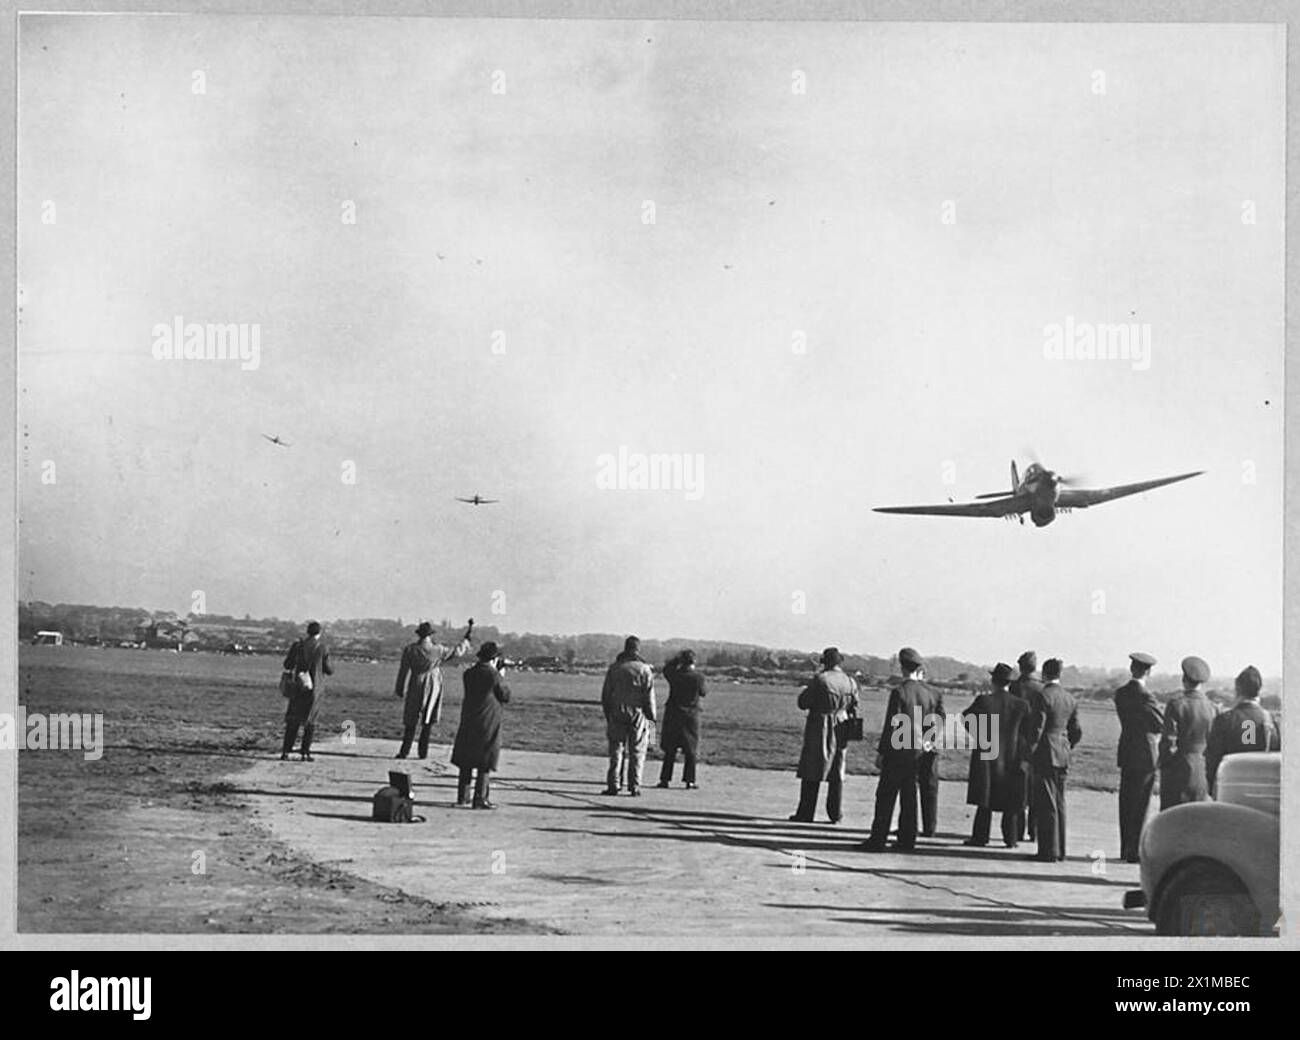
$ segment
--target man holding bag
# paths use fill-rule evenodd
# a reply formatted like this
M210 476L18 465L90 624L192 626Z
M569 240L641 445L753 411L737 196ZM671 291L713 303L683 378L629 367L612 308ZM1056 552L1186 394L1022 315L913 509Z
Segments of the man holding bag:
M333 674L328 651L321 637L321 625L312 620L307 626L306 637L293 643L284 659L281 683L282 693L288 698L281 760L288 760L300 726L303 732L300 761L313 761L310 751L314 733L314 727L324 699L324 676Z

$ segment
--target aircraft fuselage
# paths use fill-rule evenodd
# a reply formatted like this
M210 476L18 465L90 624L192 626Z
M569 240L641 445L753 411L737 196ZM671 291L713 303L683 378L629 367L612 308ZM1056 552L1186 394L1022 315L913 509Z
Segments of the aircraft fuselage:
M1027 492L1031 503L1030 516L1035 526L1040 528L1051 524L1056 517L1056 507L1059 494L1059 479L1056 474L1034 465L1026 472L1022 487Z

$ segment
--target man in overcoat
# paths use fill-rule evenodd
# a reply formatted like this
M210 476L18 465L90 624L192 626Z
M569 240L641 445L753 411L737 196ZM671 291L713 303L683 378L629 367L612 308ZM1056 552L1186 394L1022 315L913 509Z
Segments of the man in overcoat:
M1038 676L1038 660L1035 650L1026 650L1019 655L1017 661L1019 676L1012 681L1009 688L1010 692L1028 703L1032 695L1042 689L1043 685ZM1036 834L1036 815L1032 800L1033 778L1032 765L1026 760L1023 766L1026 784L1026 812L1022 817L1020 840L1027 839L1034 842Z
M684 756L683 781L686 789L696 789L696 772L700 727L701 701L707 694L705 678L695 667L695 652L690 649L685 649L664 665L663 674L669 685L669 693L665 705L661 733L661 745L664 755L658 787L667 789L671 783L677 752L681 750Z
M457 807L490 810L497 808L490 800L490 774L498 769L501 746L501 726L504 714L502 706L510 701L510 692L499 671L501 654L497 643L488 640L477 651L477 662L463 673L464 696L459 723L450 761L459 769ZM472 778L475 782L472 804L469 793Z
M418 750L420 759L427 758L431 727L441 719L443 692L442 664L468 654L474 621L471 617L461 642L451 647L433 642L433 625L424 620L415 630L416 640L404 648L395 685L395 696L404 700L402 744L395 758L402 759L408 757L417 727L420 728Z
M286 710L281 760L288 760L300 727L303 731L299 758L304 761L314 761L311 751L315 725L324 701L325 691L324 677L334 674L328 651L321 636L321 624L312 620L307 626L305 638L294 642L289 649L283 662L283 670L293 672L295 678L291 687ZM303 675L308 677L300 682L298 677Z
M858 688L855 680L846 674L841 667L843 656L836 647L827 647L821 657L822 668L799 695L797 705L807 712L797 775L801 781L801 793L797 809L789 820L809 823L814 821L820 783L827 782L826 812L831 822L838 823L842 817L842 794L846 768L846 747L838 727L858 708Z
M968 729L976 739L972 746L966 803L976 806L971 837L964 844L980 847L988 845L993 811L1001 813L1001 832L1004 843L1008 848L1017 847L1023 828L1023 815L1025 804L1025 783L1021 753L1022 731L1029 709L1025 700L1010 693L1009 684L1014 673L1010 665L999 662L991 674L993 691L978 696L963 713ZM979 746L980 739L987 739L989 746Z

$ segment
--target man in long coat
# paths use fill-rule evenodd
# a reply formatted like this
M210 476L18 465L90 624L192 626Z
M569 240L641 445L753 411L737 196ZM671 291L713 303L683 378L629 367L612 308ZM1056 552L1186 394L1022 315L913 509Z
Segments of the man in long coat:
M670 785L678 749L684 753L683 781L687 789L696 789L696 765L699 737L700 702L706 695L705 677L695 669L695 655L693 650L686 649L664 665L663 674L669 685L669 693L665 706L661 732L661 745L664 755L658 787L667 789Z
M420 729L418 749L419 758L426 759L432 725L441 719L443 687L441 665L469 653L473 622L472 617L460 642L454 648L435 643L432 638L433 626L423 621L415 631L417 640L404 648L395 687L395 696L404 699L402 744L395 758L404 759L409 755L417 725Z
M1139 841L1149 808L1154 785L1157 763L1157 741L1164 724L1163 714L1155 697L1145 688L1145 679L1157 660L1149 654L1137 652L1130 654L1130 681L1115 692L1114 701L1121 728L1116 760L1120 770L1118 801L1121 858L1128 863L1139 863Z
M1199 687L1211 677L1210 667L1199 657L1190 656L1182 660L1183 692L1167 702L1163 729L1159 749L1160 783L1160 810L1184 803L1208 800L1209 794L1205 757L1210 732L1217 710Z
M1043 685L1038 676L1038 660L1035 650L1026 650L1019 655L1017 662L1020 675L1011 682L1009 690L1012 694L1021 698L1028 704L1033 694L1042 690ZM1034 841L1036 834L1036 815L1032 800L1033 778L1032 766L1027 760L1023 767L1026 785L1026 813L1022 818L1020 839Z
M990 835L992 812L1001 813L1001 831L1004 843L1009 848L1017 847L1022 832L1026 790L1021 753L1022 728L1030 710L1025 700L1010 693L1008 686L1014 672L1009 665L1000 662L991 673L993 692L979 695L962 714L977 741L972 746L966 803L977 806L971 836L964 844L979 847L987 846ZM996 747L978 747L979 737L997 741Z
M1029 702L1031 717L1026 726L1027 744L1033 769L1033 796L1036 812L1037 860L1054 862L1066 859L1066 782L1072 751L1082 737L1075 700L1059 683L1063 663L1058 659L1048 659L1043 667L1044 688L1032 693Z
M871 853L885 850L895 805L899 804L899 826L895 848L902 852L914 851L917 829L919 759L930 751L926 746L927 734L944 725L935 692L922 681L924 661L916 650L906 646L898 654L903 682L891 691L878 746L876 762L880 772L876 792L874 817L870 838L859 847Z
M842 816L842 792L846 769L846 747L837 726L858 710L858 688L855 681L841 669L843 656L836 647L828 647L821 656L822 668L799 695L797 705L807 713L797 774L801 781L801 792L798 807L789 820L808 823L814 821L819 788L823 780L827 782L826 810L831 823L838 823Z
M281 760L288 760L300 726L302 730L301 761L313 761L310 751L316 722L324 700L325 690L324 677L333 673L328 651L322 640L320 623L311 620L307 627L305 639L293 642L283 662L283 669L294 673L295 678L288 697ZM306 684L298 681L297 677L304 673L309 677Z
M649 742L650 726L657 720L652 667L641 658L639 638L630 635L625 641L624 650L607 671L602 689L601 702L606 724L609 758L604 794L613 796L620 793L625 754L628 760L627 779L630 796L640 796L643 770Z
M1216 716L1212 725L1206 749L1206 767L1210 793L1215 796L1218 767L1224 756L1242 752L1280 750L1280 734L1272 715L1257 702L1263 682L1259 669L1248 665L1235 679L1236 701L1232 707Z
M498 670L500 651L496 643L488 640L477 652L477 662L463 673L464 696L451 761L459 770L457 807L491 810L497 808L490 800L490 773L498 769L501 743L502 706L510 701L510 691ZM470 784L477 770L472 804L469 799Z

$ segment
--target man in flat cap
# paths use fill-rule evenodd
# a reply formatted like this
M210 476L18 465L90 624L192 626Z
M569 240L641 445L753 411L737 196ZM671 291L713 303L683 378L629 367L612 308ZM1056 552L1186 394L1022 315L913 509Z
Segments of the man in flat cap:
M404 648L395 685L395 697L404 700L402 744L395 758L404 759L409 755L418 725L420 730L418 748L420 760L427 758L431 729L441 718L443 687L441 665L468 653L474 623L472 617L460 642L454 646L446 646L433 641L434 627L425 620L415 630L416 640Z
M1078 721L1076 701L1060 684L1062 661L1054 658L1044 662L1042 673L1044 684L1042 689L1031 694L1029 705L1032 716L1024 729L1034 771L1033 796L1036 808L1038 852L1034 859L1052 862L1066 859L1066 818L1065 791L1072 750L1083 735Z
M1016 847L1021 838L1026 793L1021 754L1021 731L1029 712L1025 700L1010 693L1009 684L1015 672L1010 665L999 663L991 673L992 693L980 693L962 714L969 730L976 738L972 745L966 803L977 806L971 836L964 844L983 848L989 842L992 812L1001 812L1001 831L1004 844L1010 848ZM979 738L987 739L989 746L980 746Z
M828 647L821 656L822 668L798 697L798 708L807 711L802 749L797 774L801 781L801 793L798 807L790 819L799 822L813 822L820 782L827 781L826 811L831 823L838 823L842 815L842 791L846 770L846 745L841 739L838 724L857 712L859 695L856 682L841 669L843 656L836 647Z
M1157 764L1157 743L1164 724L1164 717L1156 698L1146 688L1146 679L1157 660L1151 654L1136 652L1130 654L1130 680L1114 693L1114 703L1121 727L1117 757L1120 774L1118 801L1121 857L1127 863L1139 863L1139 839L1149 809Z
M1019 676L1012 681L1009 688L1010 693L1028 702L1032 694L1042 690L1042 684L1037 677L1038 663L1036 652L1032 650L1026 650L1019 655L1017 661ZM1023 769L1026 786L1026 798L1027 812L1021 816L1019 841L1027 837L1031 841L1035 840L1036 830L1036 814L1032 800L1033 778L1032 765L1026 760Z
M1200 657L1190 656L1182 660L1183 691L1167 703L1159 749L1160 783L1160 810L1183 803L1207 800L1209 796L1205 757L1210 730L1218 711L1199 687L1211 677L1210 667Z
M653 669L640 655L640 640L634 636L628 636L623 649L607 672L602 689L601 701L606 724L609 758L604 794L614 796L620 793L625 761L628 788L630 796L640 796L644 765L649 742L651 725L657 721Z
M917 830L917 802L920 759L930 750L925 747L926 734L943 725L934 691L923 682L923 659L913 648L905 647L898 654L903 681L891 693L878 746L876 764L880 772L876 790L874 818L870 838L860 846L866 851L879 852L885 849L895 804L899 802L899 825L895 849L904 852L914 851Z
M1212 724L1206 750L1206 768L1210 795L1215 796L1217 785L1217 769L1224 756L1242 752L1280 750L1280 733L1270 713L1258 703L1262 682L1261 673L1253 666L1248 666L1235 678L1236 701L1231 708L1217 715Z

